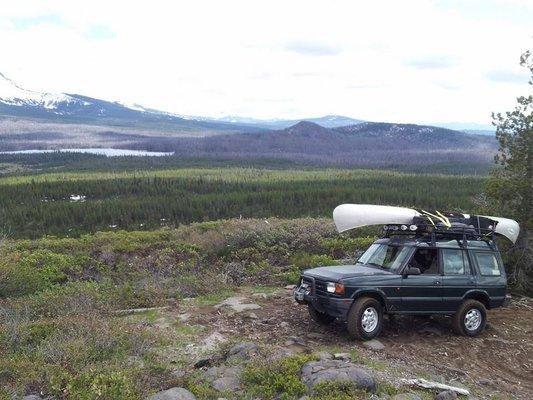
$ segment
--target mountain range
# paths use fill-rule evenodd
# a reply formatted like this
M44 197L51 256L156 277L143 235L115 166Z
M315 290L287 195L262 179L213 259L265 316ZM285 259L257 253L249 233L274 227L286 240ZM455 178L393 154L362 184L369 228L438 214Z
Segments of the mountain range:
M446 128L422 125L369 122L336 115L300 120L265 120L237 117L212 118L184 116L133 105L97 99L77 94L38 92L24 89L0 73L0 151L31 149L53 149L78 147L106 147L166 151L172 151L183 157L261 158L277 158L300 162L350 166L387 166L405 164L458 163L456 162L489 163L497 149L494 136L474 135Z

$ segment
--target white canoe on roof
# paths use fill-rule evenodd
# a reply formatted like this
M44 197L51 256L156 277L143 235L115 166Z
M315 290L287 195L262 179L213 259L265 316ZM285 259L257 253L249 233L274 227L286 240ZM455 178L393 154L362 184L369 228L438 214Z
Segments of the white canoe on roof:
M520 230L518 222L514 220L506 218L489 216L483 216L498 222L494 231L494 232L503 236L507 238L514 244L518 238Z
M422 215L414 209L400 207L364 204L342 204L335 208L333 212L333 218L338 232L344 232L355 228L374 225L397 224L411 224L414 217ZM519 234L519 224L514 220L506 218L480 215L479 217L484 217L497 222L494 232L505 237L515 244ZM467 218L476 216L463 215Z
M338 232L342 232L359 227L372 225L393 224L411 224L414 217L420 215L416 210L408 208L365 204L342 204L335 208L333 212L333 218Z

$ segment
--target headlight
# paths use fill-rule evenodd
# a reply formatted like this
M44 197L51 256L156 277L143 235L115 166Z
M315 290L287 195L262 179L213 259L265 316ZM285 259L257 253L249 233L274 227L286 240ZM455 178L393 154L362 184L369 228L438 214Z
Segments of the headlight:
M344 285L341 283L328 282L326 286L326 289L328 293L334 293L340 295L344 294L345 290Z

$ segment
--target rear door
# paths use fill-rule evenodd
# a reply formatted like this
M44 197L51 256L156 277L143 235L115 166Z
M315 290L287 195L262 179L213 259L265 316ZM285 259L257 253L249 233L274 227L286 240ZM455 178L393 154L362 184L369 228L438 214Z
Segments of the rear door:
M475 262L478 274L477 277L477 287L489 295L491 308L502 305L504 301L507 289L506 288L506 280L505 271L499 253L493 251L471 250L471 259Z
M442 279L443 311L456 311L462 301L464 294L470 290L476 287L476 279L471 266L468 254L465 250L458 248L442 248L440 251L440 259L443 275Z
M401 294L401 311L417 313L416 312L424 313L437 312L442 310L442 277L439 270L439 261L437 248L417 248L406 267L420 268L421 275L411 275L402 277Z

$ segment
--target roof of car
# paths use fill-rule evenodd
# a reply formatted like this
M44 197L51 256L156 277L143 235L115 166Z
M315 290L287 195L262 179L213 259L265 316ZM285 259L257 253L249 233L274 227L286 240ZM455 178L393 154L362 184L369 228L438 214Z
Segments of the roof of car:
M386 237L376 240L375 243L379 243L402 246L425 247L431 247L431 239L428 237L404 236L393 236L391 237ZM436 247L443 248L463 248L462 241L458 241L455 239L444 238L442 239L437 239L435 242ZM491 245L491 243L484 240L467 240L466 244L468 248L473 248L491 250L495 250Z

